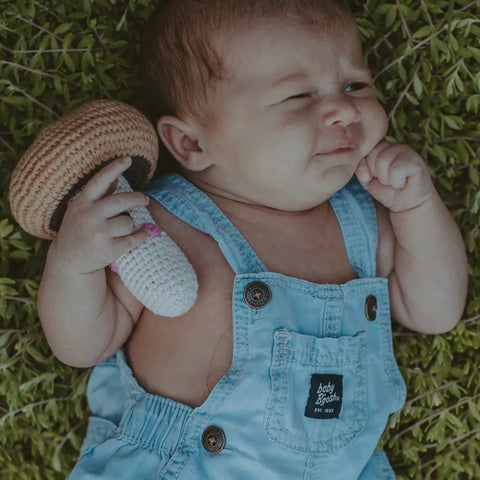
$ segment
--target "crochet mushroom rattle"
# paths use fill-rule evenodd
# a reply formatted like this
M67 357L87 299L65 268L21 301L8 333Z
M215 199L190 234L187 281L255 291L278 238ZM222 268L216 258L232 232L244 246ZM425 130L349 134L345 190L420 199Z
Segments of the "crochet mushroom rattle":
M128 156L132 157L132 165L119 179L116 192L124 192L142 188L153 177L158 155L158 140L154 129L148 120L134 108L118 101L100 100L87 103L56 121L41 132L19 161L12 175L9 187L9 199L12 212L20 226L29 233L40 238L52 239L56 236L69 201L73 199L92 176L113 159ZM126 286L142 304L156 314L169 317L181 316L195 303L198 287L195 272L185 255L167 234L158 227L145 207L139 207L129 210L135 229L146 228L150 236L143 244L119 257L111 268L118 273Z

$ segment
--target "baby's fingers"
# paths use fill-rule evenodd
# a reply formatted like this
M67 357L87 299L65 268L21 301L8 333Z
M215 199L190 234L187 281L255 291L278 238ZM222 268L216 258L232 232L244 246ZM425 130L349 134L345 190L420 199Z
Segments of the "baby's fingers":
M390 144L387 142L381 142L365 159L372 176L376 178L382 185L391 187L395 189L400 189L405 188L408 178L419 172L420 167L419 162L413 161L411 151L406 146L395 144Z
M113 251L115 256L115 260L125 253L136 248L145 242L148 238L148 231L142 228L136 232L126 236L114 239L113 242Z
M130 157L126 157L124 158L120 158L113 161L103 168L88 181L84 188L82 193L84 197L92 201L98 200L106 196L110 191L112 183L114 183L122 173L126 171L131 165L132 161Z
M149 197L141 192L125 192L107 196L97 203L100 209L102 217L107 219L115 217L131 209L138 207L146 207L149 202Z
M108 220L107 221L108 234L109 234L111 238L115 238L124 237L132 234L135 230L134 226L133 221L129 215L123 214Z
M389 185L396 189L401 189L405 188L409 179L420 172L420 166L411 162L410 159L406 159L405 157L399 157L394 161L393 161L390 167L389 176Z
M396 149L392 149L390 145L386 142L382 142L364 158L372 177L376 178L382 185L390 185L391 166L398 157L398 152Z

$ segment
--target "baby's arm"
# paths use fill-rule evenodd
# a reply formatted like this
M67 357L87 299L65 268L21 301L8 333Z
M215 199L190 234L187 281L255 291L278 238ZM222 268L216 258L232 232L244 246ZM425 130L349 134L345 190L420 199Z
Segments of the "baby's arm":
M381 142L361 163L356 171L358 179L377 201L389 210L379 206L379 230L378 275L388 277L393 317L401 324L413 330L425 333L442 333L452 328L461 317L465 302L467 287L467 260L461 235L453 219L436 191L423 161L409 146Z
M105 267L116 260L120 255L144 242L149 235L144 230L133 232L132 221L128 216L120 214L128 209L147 205L148 197L138 192L109 195L111 184L129 167L131 160L118 159L104 168L89 181L78 198L68 206L57 237L51 244L39 290L38 311L46 337L55 355L65 363L80 367L92 366L115 352L127 339L143 307L123 286L118 276L111 273Z

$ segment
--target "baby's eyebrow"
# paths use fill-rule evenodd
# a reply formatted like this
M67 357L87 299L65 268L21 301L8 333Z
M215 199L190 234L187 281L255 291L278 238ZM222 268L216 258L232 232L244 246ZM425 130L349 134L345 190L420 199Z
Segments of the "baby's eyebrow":
M372 76L371 72L369 68L365 66L361 66L363 67L358 67L356 71L357 74L364 75L370 78L372 77Z
M371 72L369 68L362 62L360 63L354 63L350 65L348 69L346 67L346 72L347 74L352 76L356 75L361 76L365 76L371 78Z
M301 81L306 79L309 77L305 74L299 73L292 73L281 77L273 81L270 86L272 87L276 87L283 84L288 83L292 83Z

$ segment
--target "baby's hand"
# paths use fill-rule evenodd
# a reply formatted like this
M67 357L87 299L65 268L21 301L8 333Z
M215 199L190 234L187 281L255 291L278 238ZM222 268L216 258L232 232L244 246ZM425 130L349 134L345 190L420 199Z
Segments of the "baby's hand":
M148 233L143 229L135 232L131 218L123 213L131 208L148 205L148 197L141 192L133 192L112 194L112 187L118 178L131 164L131 158L115 159L89 180L79 196L69 204L54 244L56 256L63 265L77 273L89 273L103 268L113 262L124 253L142 244L148 237Z
M402 212L417 207L429 199L433 191L433 185L425 164L420 156L406 145L391 144L383 140L361 161L356 170L357 177L362 186L379 202L393 212Z

